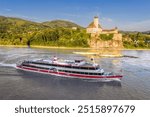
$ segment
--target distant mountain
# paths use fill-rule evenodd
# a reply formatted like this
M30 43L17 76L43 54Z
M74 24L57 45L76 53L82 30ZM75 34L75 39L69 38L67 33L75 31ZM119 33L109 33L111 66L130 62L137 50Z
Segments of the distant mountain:
M120 30L119 32L123 34L130 33L138 33L138 31L126 31Z
M139 33L146 34L150 34L150 31L142 31L144 32L140 31L126 31L120 30L119 32L123 34L128 34L126 33L131 34Z
M45 22L39 23L31 21L25 20L25 19L10 17L0 16L0 32L4 33L6 32L19 33L23 33L36 31L48 28L59 28L57 27L71 28L73 27L82 28L82 27L72 22L63 20L56 20Z
M145 32L141 32L144 34L150 34L150 31L143 31Z
M18 18L8 17L0 16L0 32L9 32L18 33L25 32L23 33L27 32L39 30L49 27L47 26L46 26L40 23L30 21Z
M64 27L65 28L73 28L71 27L84 28L72 22L63 20L54 20L52 21L43 22L42 24L48 26L52 28Z

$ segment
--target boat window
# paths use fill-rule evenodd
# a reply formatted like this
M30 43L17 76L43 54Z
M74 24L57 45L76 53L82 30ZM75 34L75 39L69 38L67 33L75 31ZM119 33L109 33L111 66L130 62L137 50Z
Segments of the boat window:
M49 63L45 63L41 62L43 63L39 62L32 62L30 63L42 65L53 66L61 67L70 68L80 69L91 70L95 70L99 68L100 67L96 67L82 66L77 66L65 65L55 64Z
M95 73L83 72L72 71L64 70L60 70L58 71L71 73L81 74L94 75L104 75L101 73Z

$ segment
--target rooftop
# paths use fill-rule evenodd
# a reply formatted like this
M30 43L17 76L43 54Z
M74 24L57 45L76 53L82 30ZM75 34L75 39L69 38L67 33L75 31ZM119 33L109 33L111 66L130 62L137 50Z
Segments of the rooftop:
M98 16L93 17L96 18L98 18Z
M95 24L93 23L95 22L91 22L88 26L87 28L96 28ZM98 24L98 28L101 28L101 26L102 25Z

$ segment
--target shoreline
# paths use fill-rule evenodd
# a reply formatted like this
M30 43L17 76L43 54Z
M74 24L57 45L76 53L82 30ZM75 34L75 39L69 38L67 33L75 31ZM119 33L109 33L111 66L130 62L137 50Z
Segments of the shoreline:
M76 47L63 47L49 46L41 46L35 45L31 45L30 48L35 48L48 49L92 49L90 48ZM26 45L0 45L0 47L11 47L9 48L13 47L16 48L14 47L19 48L28 48L28 46Z
M87 48L81 47L62 47L48 46L43 46L33 45L29 47L31 48L35 48L48 49L86 49L84 50L88 49L101 50L99 49L91 48L85 47ZM13 47L16 48L14 47L19 48L28 48L28 46L26 45L0 45L0 47L9 47L9 48ZM123 48L121 49L117 49L120 50L150 50L150 49L146 48L136 48L138 49L134 48L134 49ZM107 48L106 47L106 49L107 49Z

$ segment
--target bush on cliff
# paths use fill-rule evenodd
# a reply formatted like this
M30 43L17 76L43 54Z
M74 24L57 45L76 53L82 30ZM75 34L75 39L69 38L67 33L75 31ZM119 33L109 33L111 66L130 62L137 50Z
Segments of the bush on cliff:
M101 34L100 33L99 38L104 41L112 40L114 35L115 34Z

